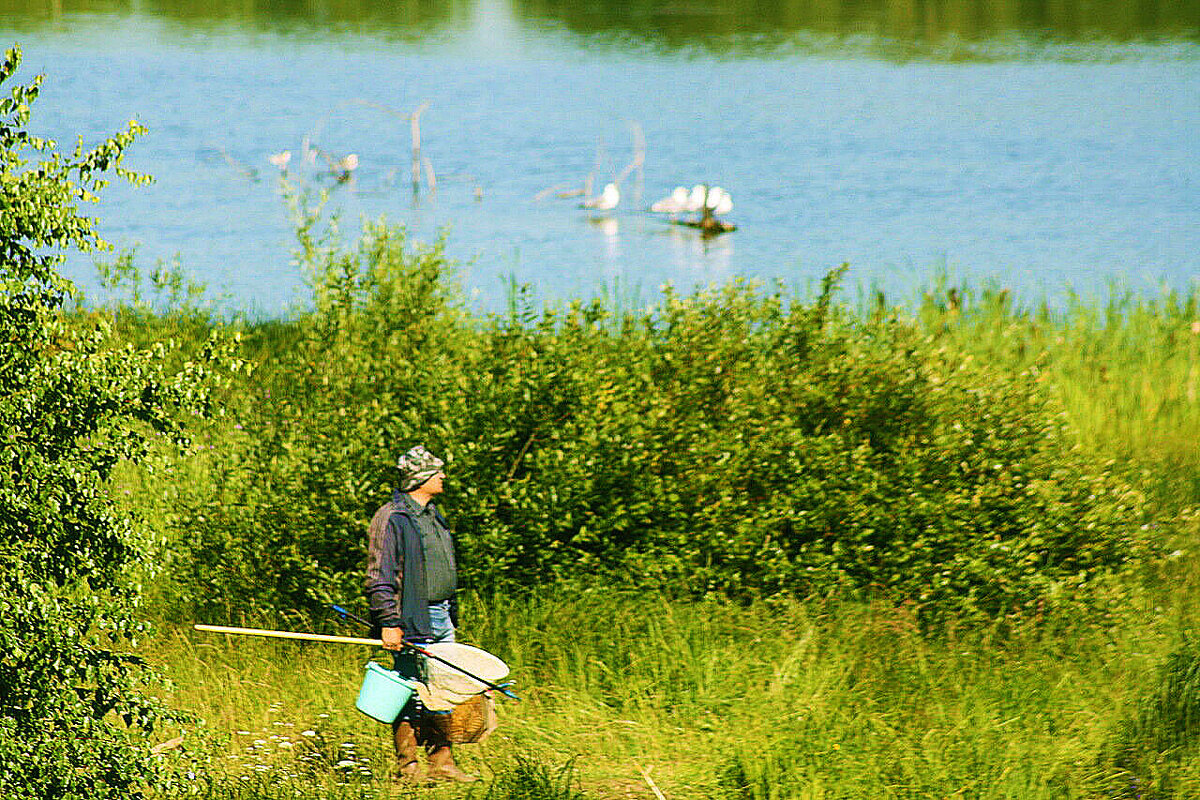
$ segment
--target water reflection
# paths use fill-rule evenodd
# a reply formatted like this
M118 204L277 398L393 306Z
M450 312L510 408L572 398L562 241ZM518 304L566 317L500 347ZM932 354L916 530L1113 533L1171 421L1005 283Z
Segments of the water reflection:
M693 276L699 284L721 284L733 277L734 239L730 236L705 237L695 230L674 225L667 225L659 233L668 239L672 271L676 274Z
M673 45L778 37L803 32L841 37L862 35L892 39L934 42L952 37L972 41L1010 33L1066 41L1101 39L1124 41L1158 37L1195 38L1200 27L1200 3L1154 0L1097 3L1090 0L742 0L594 0L585 4L572 0L513 0L521 17L552 19L581 34L618 33Z
M588 221L600 239L598 251L600 258L601 272L606 280L617 278L626 273L620 235L620 222L616 217L608 215L594 216L589 216Z
M68 19L95 17L138 17L158 19L201 28L228 24L249 30L285 33L354 33L384 35L391 33L418 36L464 27L477 3L467 0L413 0L384 4L367 0L208 0L198 3L187 0L0 0L0 21L17 28L38 27L47 23L60 23Z
M693 46L719 50L743 50L774 46L807 35L843 40L856 37L897 42L977 41L1010 35L1053 42L1105 41L1124 42L1160 38L1193 40L1200 37L1200 4L1192 0L1128 0L1098 3L1091 0L589 0L413 0L388 5L360 0L213 0L201 4L189 0L0 0L0 22L14 28L35 28L69 19L110 16L157 18L190 27L230 25L247 30L314 34L353 33L421 39L441 32L464 33L492 30L491 39L512 37L512 22L529 29L560 28L581 35L674 48ZM506 22L495 30L494 21Z

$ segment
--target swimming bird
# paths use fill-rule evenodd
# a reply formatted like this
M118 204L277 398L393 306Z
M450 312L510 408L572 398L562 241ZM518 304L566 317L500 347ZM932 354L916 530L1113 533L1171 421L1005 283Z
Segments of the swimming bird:
M582 205L583 208L599 211L607 211L613 209L619 204L620 198L620 194L617 186L613 183L607 183L601 194L595 197L586 199Z
M710 210L713 215L720 215L728 213L732 208L732 199L728 192L719 186L709 189L705 202L706 207Z
M694 185L689 196L686 210L690 212L700 212L705 206L705 200L707 193L707 186L700 184Z
M336 166L338 173L336 176L339 182L347 182L353 175L353 171L359 166L359 160L357 154L350 153L338 162Z
M282 171L286 171L291 158L291 153L289 149L281 152L269 155L267 161Z
M688 210L688 206L689 196L687 188L683 186L677 186L668 197L662 199L657 201L650 206L650 211L654 213L666 213L675 214L682 213Z
M335 160L330 153L318 149L317 151L327 163L330 169L330 173L334 176L338 183L344 183L350 180L353 176L353 172L359 165L359 159L356 153L351 153L342 158Z

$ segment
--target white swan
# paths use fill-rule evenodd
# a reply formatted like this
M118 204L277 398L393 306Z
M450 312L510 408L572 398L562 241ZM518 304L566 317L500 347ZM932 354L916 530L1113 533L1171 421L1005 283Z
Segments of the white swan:
M704 207L707 191L707 187L701 184L696 184L692 189L688 199L687 211L692 212L698 212Z
M709 208L713 215L720 215L728 213L732 208L732 199L728 192L719 187L713 187L709 190L704 204Z
M617 186L613 183L609 183L605 185L601 195L587 199L581 207L599 211L607 211L613 209L619 204L620 198L620 194Z
M269 155L267 160L274 166L281 170L286 170L291 158L291 153L288 149L281 152Z
M686 187L682 186L677 186L672 192L670 196L657 201L650 206L650 211L656 213L664 213L677 214L688 210L689 195Z

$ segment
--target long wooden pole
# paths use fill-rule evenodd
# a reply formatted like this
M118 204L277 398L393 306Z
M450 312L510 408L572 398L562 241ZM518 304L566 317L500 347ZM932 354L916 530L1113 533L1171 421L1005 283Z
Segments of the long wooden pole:
M200 624L195 624L193 629L210 632L241 635L252 635L297 640L344 644L352 644L374 646L383 646L382 640L374 639L271 630ZM463 673L469 677L490 688L497 690L514 699L519 700L518 696L505 687L483 679L448 661L412 643L406 643L406 646L421 654L434 659Z
M208 632L243 635L252 635L288 639L308 641L375 646L383 646L382 640L376 639L316 634L271 630L200 624L195 624L194 629Z

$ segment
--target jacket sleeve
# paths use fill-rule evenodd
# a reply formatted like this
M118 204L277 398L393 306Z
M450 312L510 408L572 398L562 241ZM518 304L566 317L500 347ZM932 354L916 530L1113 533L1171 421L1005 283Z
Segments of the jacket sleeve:
M400 541L396 514L392 514L385 525L379 527L372 532L368 547L368 558L365 588L372 624L381 627L401 627L402 619L399 599L403 581L403 554L399 545Z

